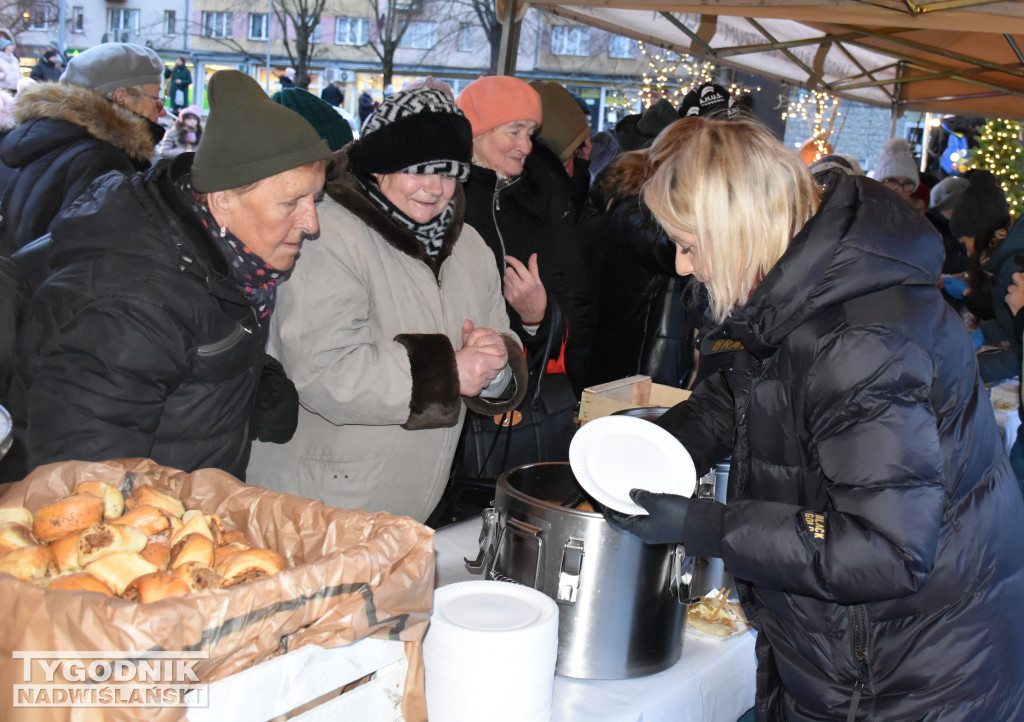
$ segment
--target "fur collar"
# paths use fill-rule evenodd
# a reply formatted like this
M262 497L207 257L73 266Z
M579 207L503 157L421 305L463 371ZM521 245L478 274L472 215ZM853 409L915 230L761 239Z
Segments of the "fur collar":
M150 161L156 156L155 145L145 118L108 100L100 93L83 87L59 83L38 83L25 88L18 95L16 101L15 116L19 125L33 120L46 118L65 121L84 128L93 137L109 143L122 150L132 159L138 161Z
M444 261L450 256L455 243L461 234L465 218L465 200L462 185L457 183L454 196L455 206L454 218L446 231L441 250L436 259L428 256L420 241L408 230L397 225L364 193L358 181L350 170L350 152L352 147L351 143L335 153L327 169L325 191L334 200L380 234L392 247L409 256L419 259L430 266L436 278Z

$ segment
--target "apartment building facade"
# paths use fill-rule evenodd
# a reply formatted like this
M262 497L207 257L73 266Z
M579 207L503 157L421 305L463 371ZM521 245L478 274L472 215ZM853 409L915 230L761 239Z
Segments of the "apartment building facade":
M68 57L99 43L110 41L132 42L153 47L170 66L179 54L185 57L194 77L193 97L203 107L206 81L217 69L237 68L253 76L271 93L279 87L278 76L293 63L295 32L289 21L283 27L272 0L46 0L32 4L22 17L6 18L26 65L31 65L47 46L62 44ZM587 101L594 129L601 129L625 113L636 111L642 76L649 62L636 41L529 9L523 21L517 60L517 76L561 82ZM406 82L430 75L447 81L457 93L467 83L488 72L492 47L471 3L487 0L411 0L398 11L408 15L408 27L394 56L393 88L400 89ZM313 37L314 47L309 63L309 90L318 93L329 82L341 81L347 109L355 113L358 93L366 86L378 97L384 92L381 59L374 50L378 36L372 0L327 0Z

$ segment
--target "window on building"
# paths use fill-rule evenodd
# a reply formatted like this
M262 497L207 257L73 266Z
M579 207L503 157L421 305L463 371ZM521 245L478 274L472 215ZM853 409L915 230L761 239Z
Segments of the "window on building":
M313 27L309 37L309 42L316 43L321 43L321 25L319 20Z
M437 44L437 23L433 22L414 21L409 23L400 43L400 47L406 48L425 49L431 49Z
M174 36L177 34L176 27L176 10L164 10L164 35L169 36Z
M367 18L363 17L337 17L335 29L335 44L340 45L360 46L368 43L369 39L369 23Z
M249 25L248 38L252 40L266 40L269 36L269 16L265 13L249 13Z
M609 39L608 56L612 58L617 58L634 59L639 49L637 41L631 38L625 36L612 34Z
M590 28L578 26L554 25L551 29L551 51L553 55L589 56Z
M71 12L71 31L74 33L82 33L85 31L84 24L84 8L81 6L73 6Z
M132 42L133 38L131 36L139 32L140 22L140 10L136 9L108 9L108 31L113 38L119 42Z
M204 11L202 14L202 36L210 38L232 38L232 28L233 14L230 12L208 12Z
M45 30L49 29L50 24L55 21L55 13L53 9L46 5L35 5L26 11L26 25L28 30Z
M469 23L460 23L458 35L458 51L470 52L474 49L473 24Z

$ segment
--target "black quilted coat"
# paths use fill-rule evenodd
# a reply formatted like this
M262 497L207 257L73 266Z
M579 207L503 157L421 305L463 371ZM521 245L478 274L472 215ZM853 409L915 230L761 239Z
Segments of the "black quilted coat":
M836 187L753 294L706 343L739 342L729 370L704 382L691 398L659 419L691 450L700 469L730 453L729 504L705 519L707 527L721 526L721 557L740 583L741 597L758 630L758 717L769 720L1024 720L1024 543L1024 500L1012 474L964 325L934 287L943 259L941 242L926 220L873 180L847 178ZM709 543L708 537L692 540L695 548Z
M248 420L264 358L267 323L258 321L255 310L227 279L228 266L205 230L171 184L171 178L188 170L193 154L183 154L171 164L163 161L144 175L107 174L53 227L50 263L54 270L34 297L20 340L12 402L16 419L26 428L30 466L67 459L96 460L142 456L185 471L212 466L244 477L249 447Z

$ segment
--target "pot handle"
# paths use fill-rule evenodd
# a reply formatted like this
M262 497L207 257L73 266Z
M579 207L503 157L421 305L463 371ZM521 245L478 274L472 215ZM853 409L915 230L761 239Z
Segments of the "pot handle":
M681 545L677 545L672 553L671 564L671 573L669 583L669 592L683 604L688 604L690 600L695 561L694 557L686 555L685 548Z
M495 536L498 525L498 519L499 513L497 509L490 507L481 511L482 521L482 526L479 538L479 551L475 561L464 557L464 562L467 569L474 573L484 570L494 558L495 548Z
M498 543L498 550L502 545L502 540L505 534L511 529L516 533L524 537L532 537L536 539L537 545L537 555L535 561L535 577L531 586L536 589L540 589L541 577L541 560L544 559L544 540L541 528L523 521L508 516L505 521L505 525Z

